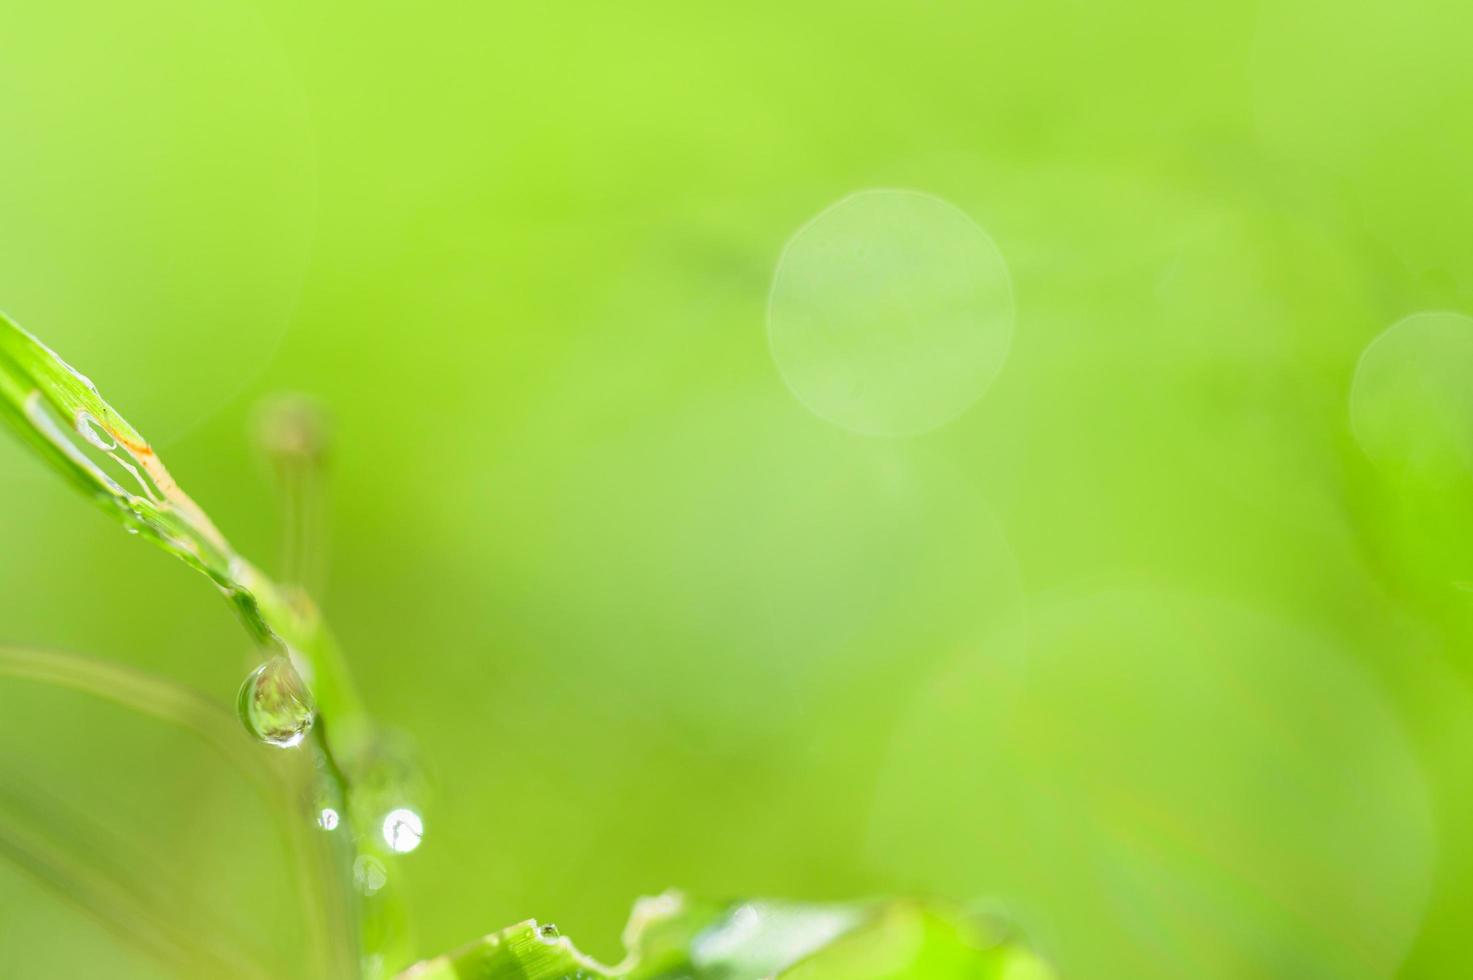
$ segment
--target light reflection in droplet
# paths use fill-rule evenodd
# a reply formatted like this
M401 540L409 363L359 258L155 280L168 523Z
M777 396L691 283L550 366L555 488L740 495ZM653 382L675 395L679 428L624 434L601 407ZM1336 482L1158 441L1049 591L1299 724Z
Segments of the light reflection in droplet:
M421 842L424 830L422 818L413 810L406 808L396 808L386 815L382 827L383 837L387 845L395 852L406 853L414 850Z
M337 828L340 822L340 817L337 811L330 807L322 809L318 816L317 821L318 825L324 830L331 831Z

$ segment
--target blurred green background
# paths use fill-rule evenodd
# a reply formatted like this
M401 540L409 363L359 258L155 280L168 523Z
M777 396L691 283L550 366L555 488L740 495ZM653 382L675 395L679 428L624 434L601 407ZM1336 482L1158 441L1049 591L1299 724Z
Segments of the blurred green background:
M57 1L0 8L0 305L100 384L242 552L275 567L280 503L249 433L259 400L283 389L314 395L334 416L326 608L376 716L414 739L428 776L425 844L403 862L417 951L427 955L533 915L610 959L632 898L676 884L698 894L826 899L899 892L989 903L1019 920L1067 977L1447 977L1463 970L1473 897L1473 700L1467 685L1473 622L1473 320L1410 321L1351 390L1361 352L1388 327L1421 310L1473 311L1473 75L1465 70L1473 13L1458 3L1133 3L359 4L262 0ZM925 431L873 436L819 416L775 360L767 304L785 242L832 203L868 188L912 188L948 202L987 233L1006 267L975 272L1015 302L1010 350L976 403ZM303 930L270 811L189 739L86 698L0 682L0 780L61 795L124 837L184 905L289 963ZM252 659L228 608L195 574L120 533L7 441L0 448L0 640L105 656L187 682L227 706ZM150 962L11 866L0 866L0 975L152 977ZM868 309L867 364L884 374L887 328L923 347L946 331ZM901 406L931 390L925 372L891 376ZM820 296L864 295L838 264ZM839 321L820 359L852 354Z

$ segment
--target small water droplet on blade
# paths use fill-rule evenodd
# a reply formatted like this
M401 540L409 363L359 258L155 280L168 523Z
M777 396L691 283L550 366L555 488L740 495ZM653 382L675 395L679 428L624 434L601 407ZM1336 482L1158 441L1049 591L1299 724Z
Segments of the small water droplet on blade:
M315 710L306 686L288 658L284 656L274 656L251 673L242 686L238 701L238 712L247 730L263 741L282 748L290 748L300 744L312 726Z
M393 851L400 853L407 853L418 847L422 839L424 830L422 818L413 810L406 808L397 808L386 815L382 828L384 840Z
M339 826L340 818L338 812L329 806L321 810L316 821L323 830L331 831L335 829Z
M556 924L548 923L538 927L537 932L538 937L543 941L549 943L554 943L560 938L560 934Z

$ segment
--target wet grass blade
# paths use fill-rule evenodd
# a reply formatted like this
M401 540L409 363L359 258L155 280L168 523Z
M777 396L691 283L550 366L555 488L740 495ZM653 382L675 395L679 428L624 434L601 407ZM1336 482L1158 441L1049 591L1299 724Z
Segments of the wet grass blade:
M29 333L0 314L0 413L34 449L69 481L128 526L148 534L166 548L218 578L228 577L229 546L202 511L184 494L146 440L102 398L93 383ZM84 447L89 447L113 461L120 472L115 479Z
M310 601L299 592L282 590L232 548L201 508L179 486L149 443L101 395L94 384L29 333L0 313L0 418L55 471L128 529L144 537L208 576L226 596L257 643L276 652L287 653L303 666L323 715L331 718L338 740L359 739L369 724L338 649Z

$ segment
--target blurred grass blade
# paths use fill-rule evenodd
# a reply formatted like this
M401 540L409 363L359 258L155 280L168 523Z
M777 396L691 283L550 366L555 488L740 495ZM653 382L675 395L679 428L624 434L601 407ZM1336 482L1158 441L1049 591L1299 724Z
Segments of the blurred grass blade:
M103 699L181 728L198 736L238 769L260 783L267 779L259 759L249 742L241 738L233 716L208 699L184 685L108 661L59 652L0 646L0 677L27 680L65 688Z
M323 977L353 976L357 958L347 941L352 931L347 897L339 886L337 868L325 842L296 816L296 791L266 767L264 758L242 734L234 715L184 685L114 663L71 654L0 646L0 678L46 684L99 698L184 730L201 740L252 783L272 812L284 816L277 824L297 867L301 903ZM152 956L172 962L187 954L195 960L220 958L199 944L197 937L220 930L180 929L170 916L161 912L163 895L182 889L160 889L152 872L129 872L119 859L126 845L80 815L67 816L34 791L23 793L13 780L0 786L0 852L122 934ZM258 967L240 968L249 961L230 955L230 975L269 976L270 972Z
M180 899L180 884L163 882L160 869L149 862L125 859L126 847L99 824L83 815L64 811L59 804L33 788L24 788L10 778L0 788L0 854L88 913L129 944L181 976L270 977L274 973L252 957L224 924L207 915L200 903Z
M265 401L256 409L256 442L275 478L282 505L282 542L277 581L308 594L320 594L325 585L329 544L326 489L327 461L330 455L331 429L326 410L306 395L286 394Z
M951 909L908 901L818 905L763 900L728 904L692 902L676 891L637 902L624 936L628 956L616 966L605 966L583 955L554 928L530 920L485 937L453 953L416 965L400 977L404 980L732 980L786 977L795 980L898 980L907 976L942 980L1053 980L1054 972L1040 958L984 922Z

